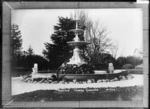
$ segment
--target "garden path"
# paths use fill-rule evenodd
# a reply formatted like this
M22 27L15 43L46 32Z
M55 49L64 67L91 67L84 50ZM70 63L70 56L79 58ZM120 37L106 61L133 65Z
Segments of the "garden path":
M141 86L143 85L143 75L137 75L133 74L134 78L132 79L119 81L109 82L94 83L82 84L77 84L73 83L67 84L60 84L62 83L56 84L40 83L27 83L20 80L23 78L19 77L12 77L12 95L15 95L27 92L30 92L38 90L57 90L61 88L61 89L68 88L93 88L110 87L125 87L138 85Z

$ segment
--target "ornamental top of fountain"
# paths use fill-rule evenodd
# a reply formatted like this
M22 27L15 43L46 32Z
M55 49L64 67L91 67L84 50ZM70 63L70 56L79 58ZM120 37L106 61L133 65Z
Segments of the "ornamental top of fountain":
M73 21L77 22L76 23L76 28L75 29L71 29L70 31L75 33L75 39L74 37L73 41L66 42L70 45L73 46L80 46L89 44L89 43L84 41L80 41L79 36L78 38L79 33L84 32L84 30L78 28L78 22L81 21L77 19Z

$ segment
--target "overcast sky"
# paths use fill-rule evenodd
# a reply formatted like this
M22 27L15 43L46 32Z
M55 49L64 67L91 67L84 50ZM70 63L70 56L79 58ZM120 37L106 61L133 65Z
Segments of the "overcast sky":
M89 14L87 15L94 21L98 20L103 26L107 26L108 32L109 32L108 37L110 37L114 42L118 42L118 46L119 48L117 53L117 57L121 55L123 56L134 55L134 53L135 49L139 49L141 52L143 49L143 43L142 22L142 11L139 9L134 9L130 8L132 9L85 9L84 11ZM18 10L12 11L12 19L11 23L19 25L19 28L21 32L23 41L23 50L27 50L30 44L36 54L38 54L42 55L43 48L44 50L45 48L44 43L46 42L50 42L50 37L53 32L53 26L57 24L58 22L58 16L66 17L70 17L71 13L73 13L76 11L73 9L47 9L39 10L35 9L37 10Z

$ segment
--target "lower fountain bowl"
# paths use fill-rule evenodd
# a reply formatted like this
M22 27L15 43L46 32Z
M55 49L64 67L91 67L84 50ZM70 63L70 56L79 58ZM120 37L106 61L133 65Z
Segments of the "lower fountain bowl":
M73 41L68 41L70 42L66 42L70 45L75 46L81 46L90 44L90 43L83 41L75 41L77 42Z
M114 73L110 73L112 74L105 72L107 71L95 71L95 74L60 74L59 77L60 82L61 80L66 81L71 81L75 80L80 81L86 81L90 79L93 80L98 81L96 80L103 79L109 79L107 80L116 79L120 79L120 77L124 77L128 76L128 72L124 70L115 70Z

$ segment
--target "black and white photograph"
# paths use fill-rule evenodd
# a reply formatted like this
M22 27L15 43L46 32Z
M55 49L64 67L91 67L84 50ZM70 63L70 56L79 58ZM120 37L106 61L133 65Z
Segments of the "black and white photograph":
M14 101L33 101L37 102L60 101L132 101L142 101L143 99L144 86L143 61L143 14L141 9L128 8L102 9L94 9L89 9L17 9L11 11L11 93Z

